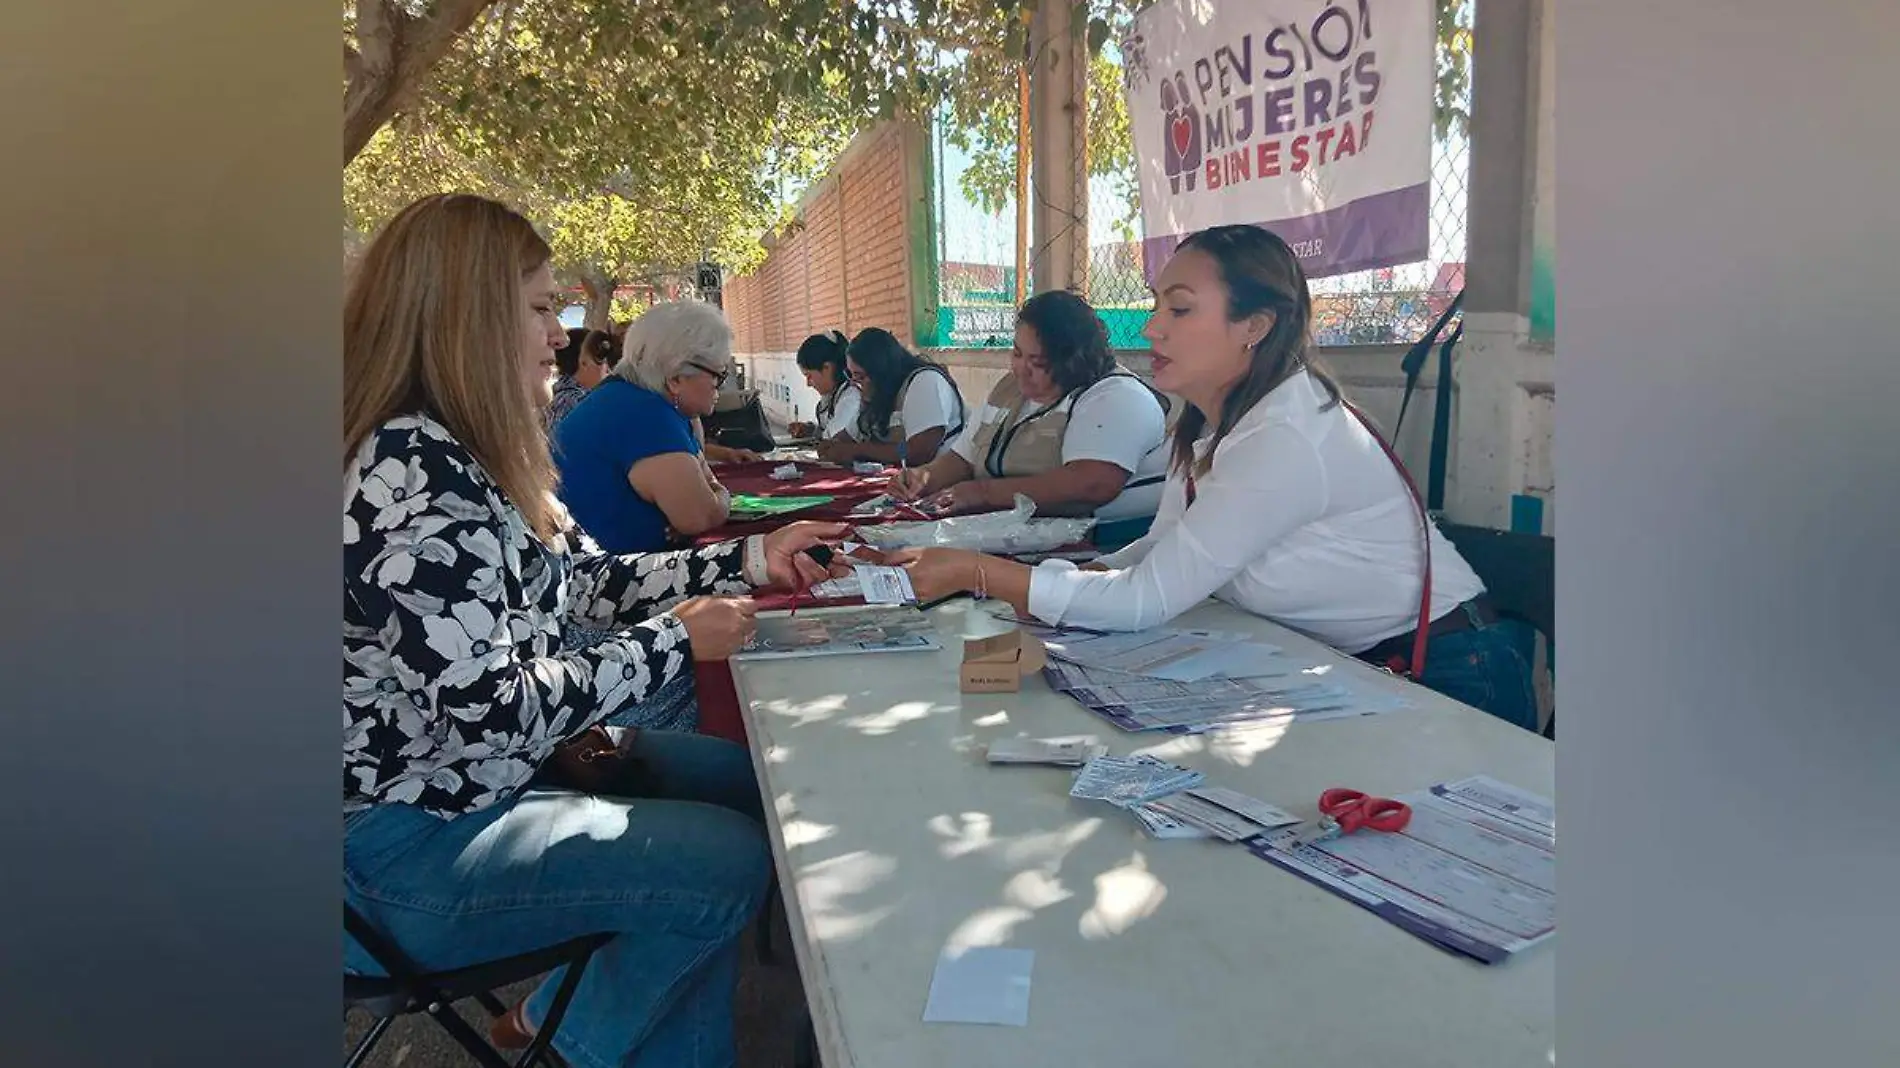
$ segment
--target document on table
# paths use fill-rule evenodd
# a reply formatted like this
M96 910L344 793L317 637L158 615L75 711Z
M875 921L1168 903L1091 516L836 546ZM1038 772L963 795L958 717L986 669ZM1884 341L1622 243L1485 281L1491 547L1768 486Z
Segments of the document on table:
M1277 647L1215 632L1157 628L1133 633L1060 635L1046 642L1050 653L1060 659L1090 667L1183 682L1189 682L1218 676L1243 677L1263 669L1272 674Z
M1043 764L1078 767L1097 757L1106 755L1108 748L1091 738L1038 739L1032 738L998 738L987 744L986 760L993 764Z
M1151 677L1052 659L1043 671L1052 688L1073 698L1095 713L1127 731L1165 730L1174 733L1198 733L1226 726L1277 720L1308 722L1373 714L1406 706L1406 700L1330 674L1324 667L1278 656L1287 666L1284 675L1247 678L1211 678L1191 683Z
M1487 963L1497 963L1550 937L1555 931L1555 815L1553 802L1484 776L1475 776L1396 798L1411 806L1413 816L1404 830L1396 833L1362 831L1311 844L1300 844L1298 829L1276 830L1248 844L1257 856L1335 892L1423 939Z
M852 569L860 584L861 594L867 604L912 604L916 602L916 596L907 572L901 567L866 564L858 564Z
M934 971L924 1012L924 1022L968 1023L1016 1026L1027 1025L1034 956L1033 950L997 947L976 947L960 950L945 950L940 956Z

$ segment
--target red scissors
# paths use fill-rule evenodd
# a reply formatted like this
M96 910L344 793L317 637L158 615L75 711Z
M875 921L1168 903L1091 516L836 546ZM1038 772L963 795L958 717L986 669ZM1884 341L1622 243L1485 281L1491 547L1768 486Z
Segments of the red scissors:
M1396 800L1372 796L1359 791L1345 788L1332 788L1321 794L1318 804L1322 817L1316 829L1300 838L1299 845L1310 845L1355 832L1363 828L1388 833L1398 832L1408 825L1411 815L1409 806Z

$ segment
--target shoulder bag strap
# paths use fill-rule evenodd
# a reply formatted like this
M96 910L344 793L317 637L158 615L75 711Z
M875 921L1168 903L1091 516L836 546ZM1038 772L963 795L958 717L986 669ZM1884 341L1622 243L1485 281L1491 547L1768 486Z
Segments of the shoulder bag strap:
M1341 402L1359 421L1380 446L1399 475L1413 502L1420 529L1420 547L1422 562L1422 588L1412 653L1409 663L1399 674L1415 680L1421 676L1424 669L1429 636L1431 600L1432 596L1431 523L1422 497L1412 477L1392 446L1358 406L1342 398Z

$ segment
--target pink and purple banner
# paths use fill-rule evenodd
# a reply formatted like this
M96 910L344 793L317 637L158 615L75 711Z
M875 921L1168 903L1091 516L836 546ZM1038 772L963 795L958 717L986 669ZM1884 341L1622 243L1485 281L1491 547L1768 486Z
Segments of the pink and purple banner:
M1121 45L1128 105L1138 163L1146 272L1151 281L1183 236L1210 226L1239 223L1263 225L1289 242L1311 278L1421 261L1428 255L1436 23L1433 0L1162 0L1142 12Z

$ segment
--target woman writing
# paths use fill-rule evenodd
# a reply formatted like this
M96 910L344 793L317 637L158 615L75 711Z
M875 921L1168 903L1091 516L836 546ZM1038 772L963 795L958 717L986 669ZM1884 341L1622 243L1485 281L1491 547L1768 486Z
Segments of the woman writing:
M841 435L847 438L854 434L863 396L850 378L847 366L848 341L841 331L809 336L797 350L796 362L808 387L820 396L813 422L792 422L788 428L793 438L801 440L823 440Z
M1045 622L1117 630L1138 630L1166 623L1211 595L1381 666L1402 663L1423 685L1535 730L1536 708L1527 664L1497 623L1479 580L1442 534L1425 524L1406 480L1370 429L1344 402L1338 386L1310 357L1311 294L1296 258L1282 239L1258 227L1226 225L1188 237L1156 281L1157 305L1144 334L1152 346L1155 384L1189 404L1173 433L1171 466L1159 512L1149 534L1084 570L1058 560L1031 567L970 552L934 549L903 554L920 600L980 589ZM1425 544L1430 552L1429 646L1424 665L1409 664L1421 612Z
M900 466L928 463L965 428L964 403L946 368L908 351L889 331L873 327L860 332L847 348L847 374L863 395L854 434L821 442L816 450L821 460L843 463L865 460Z
M648 552L666 547L674 534L694 537L727 521L731 497L710 470L694 419L712 412L730 364L730 329L718 307L698 301L657 304L628 326L621 359L612 372L556 429L554 448L562 499L580 526L610 553Z
M1116 367L1102 320L1082 298L1065 291L1047 291L1028 300L1018 313L1009 374L999 382L969 429L927 465L902 472L891 481L890 494L900 500L924 500L926 509L948 515L1009 508L1018 493L1031 498L1042 515L1094 515L1105 524L1126 521L1144 522L1156 512L1167 468L1166 419L1162 399L1136 376Z
M732 1063L731 1001L737 969L736 939L764 897L771 865L749 758L741 747L705 736L639 731L632 749L653 788L634 799L531 788L529 783L556 748L685 674L693 658L725 658L752 632L750 602L731 596L768 583L805 583L824 574L802 551L835 528L789 527L770 537L642 558L567 553L557 545L561 519L540 419L560 333L547 245L521 216L490 200L460 195L424 198L393 218L362 257L344 311L344 888L347 900L417 965L428 971L470 966L597 932L619 932L588 966L554 1046L571 1063L594 1065ZM522 1047L548 1011L555 976L498 1026L497 1040ZM584 652L555 652L570 621L618 631ZM346 940L346 968L380 974L361 948ZM674 609L656 613L657 602L685 597Z

